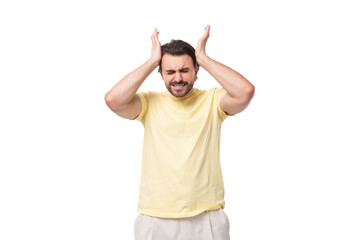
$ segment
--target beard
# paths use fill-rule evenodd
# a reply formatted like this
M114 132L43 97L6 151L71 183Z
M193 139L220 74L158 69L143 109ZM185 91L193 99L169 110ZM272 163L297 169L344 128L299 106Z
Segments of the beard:
M166 86L168 90L173 96L178 97L183 97L187 95L193 88L194 82L190 83L183 81L177 82L173 81L167 86ZM178 84L185 85L180 89L175 89L174 84Z

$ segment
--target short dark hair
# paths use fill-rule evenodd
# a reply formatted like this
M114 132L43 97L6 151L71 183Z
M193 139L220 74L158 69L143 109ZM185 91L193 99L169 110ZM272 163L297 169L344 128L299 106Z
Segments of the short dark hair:
M188 43L184 41L180 40L176 40L172 39L171 42L165 44L161 46L161 50L162 58L166 52L167 53L170 54L174 56L178 56L186 54L188 55L192 58L195 70L198 66L198 62L197 64L195 54L195 49ZM162 68L161 63L162 65L162 59L161 57L158 70L161 75L162 73Z

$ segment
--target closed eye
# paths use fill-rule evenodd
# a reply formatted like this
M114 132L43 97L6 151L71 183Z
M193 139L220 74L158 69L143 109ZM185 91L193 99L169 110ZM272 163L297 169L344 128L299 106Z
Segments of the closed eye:
M184 68L180 69L180 72L185 73L189 71L189 68ZM166 73L169 75L173 74L176 72L173 70L166 70Z

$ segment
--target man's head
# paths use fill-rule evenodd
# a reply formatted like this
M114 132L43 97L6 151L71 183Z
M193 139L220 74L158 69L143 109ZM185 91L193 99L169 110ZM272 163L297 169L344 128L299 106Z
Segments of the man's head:
M195 53L195 49L189 44L181 40L173 40L169 43L165 44L161 46L162 58L159 65L159 71L164 80L166 86L170 93L176 97L181 97L186 95L192 90L199 67L196 61Z

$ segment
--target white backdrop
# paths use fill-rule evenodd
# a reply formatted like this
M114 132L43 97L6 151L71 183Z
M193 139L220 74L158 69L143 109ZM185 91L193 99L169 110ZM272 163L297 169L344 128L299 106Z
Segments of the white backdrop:
M360 239L360 200L359 105L360 57L359 10L354 1L253 1L78 1L0 1L0 105L1 109L0 140L0 239L74 240L85 239L133 239L133 226L136 216L140 175L143 127L139 122L122 119L108 109L104 100L105 93L121 78L144 62L150 55L151 42L150 35L157 26L161 43L175 39L182 39L195 46L207 23L212 27L206 50L209 56L240 72L256 86L256 93L252 103L244 112L225 120L222 130L221 160L225 186L226 212L230 221L232 239L256 240L273 239L279 240ZM140 90L166 91L159 74L155 70L142 86ZM200 69L196 88L208 89L219 85L204 69Z

